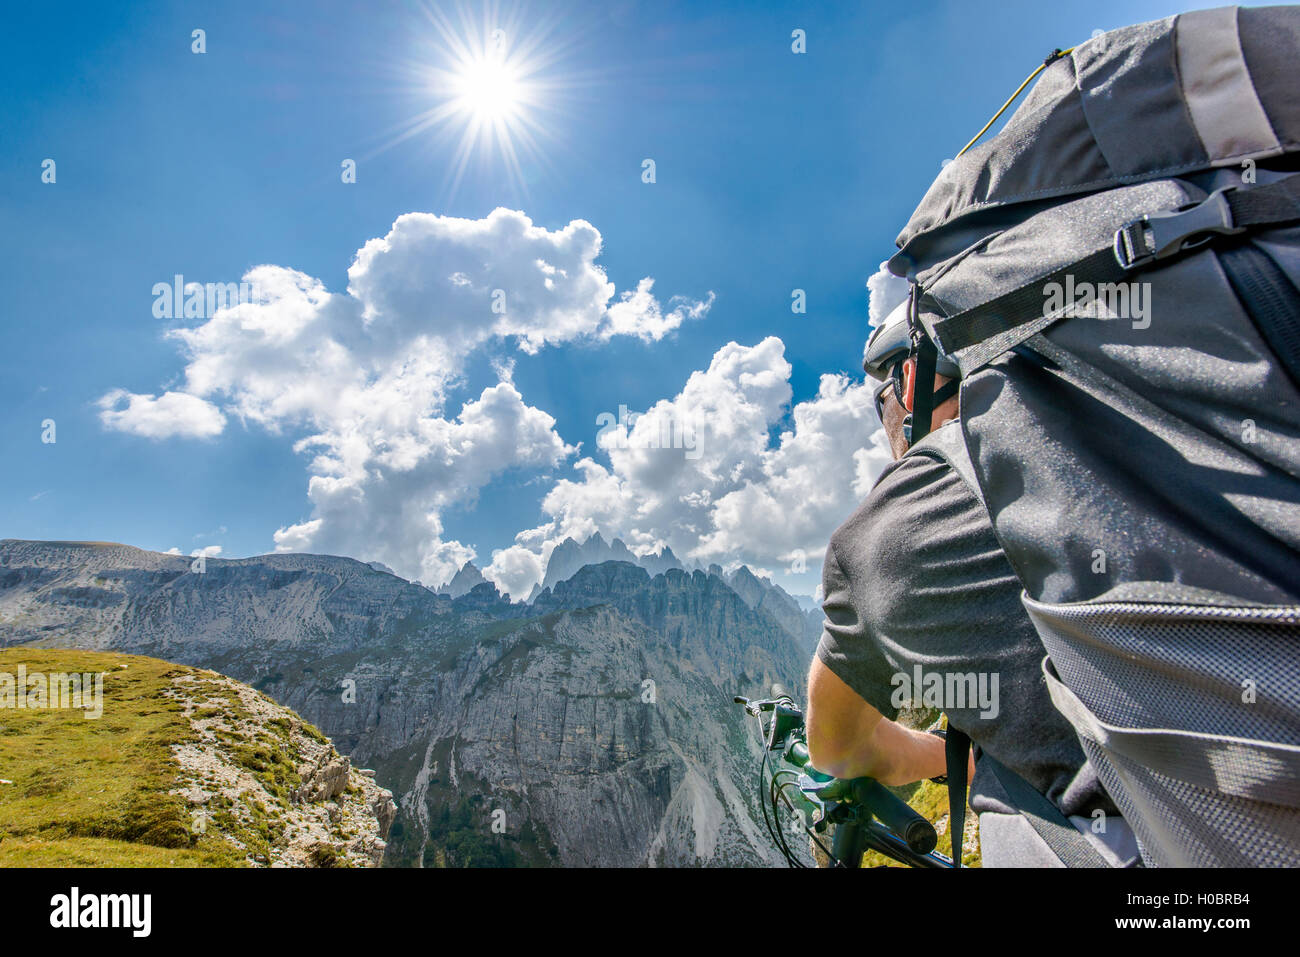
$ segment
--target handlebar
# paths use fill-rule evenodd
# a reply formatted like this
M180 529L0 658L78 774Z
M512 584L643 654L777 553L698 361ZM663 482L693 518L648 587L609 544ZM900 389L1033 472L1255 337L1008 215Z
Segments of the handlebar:
M866 777L851 779L830 778L813 768L803 730L803 713L787 694L770 699L751 700L742 696L734 696L735 703L743 705L747 713L762 720L764 713L773 715L765 733L765 746L770 751L782 751L784 760L804 771L798 788L812 803L839 807L837 820L847 812L852 831L869 830L876 840L868 842L903 862L925 867L951 867L951 862L934 852L939 837L931 823L877 780Z
M912 851L919 854L927 854L934 850L937 844L937 833L933 825L916 811L873 778L858 778L847 782L851 786L854 801L865 808L882 823L901 837Z

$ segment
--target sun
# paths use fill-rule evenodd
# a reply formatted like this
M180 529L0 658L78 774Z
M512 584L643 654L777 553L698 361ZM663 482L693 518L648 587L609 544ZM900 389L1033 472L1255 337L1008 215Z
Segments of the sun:
M524 51L509 48L504 29L495 29L485 33L480 43L460 41L449 46L450 62L431 71L430 93L441 102L431 115L434 122L460 134L454 157L454 184L458 183L471 159L477 156L484 160L499 158L511 179L521 182L520 151L537 154L536 134L542 130L537 114L543 105L536 61L530 60Z
M457 106L459 110L482 122L495 123L516 118L525 103L527 91L521 80L517 66L508 62L502 56L489 56L462 64L453 81L457 94Z
M574 41L557 30L556 21L536 20L526 28L520 12L502 13L492 4L478 23L464 6L458 6L459 16L450 16L433 7L424 10L432 31L414 31L423 36L413 44L421 55L398 66L419 106L418 112L391 132L376 154L418 135L430 133L429 146L446 175L446 185L453 195L472 162L477 170L502 177L526 196L529 177L548 164L540 143L557 144L557 137L547 121L558 116L561 99L574 87L573 79L560 71Z

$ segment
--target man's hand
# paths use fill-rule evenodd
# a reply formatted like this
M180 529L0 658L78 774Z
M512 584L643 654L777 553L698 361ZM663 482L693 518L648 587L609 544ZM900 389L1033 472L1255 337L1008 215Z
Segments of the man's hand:
M812 765L818 770L839 778L872 777L886 785L897 786L946 773L944 743L938 736L911 730L885 718L814 656L809 676L808 710L805 724ZM968 773L974 774L972 757Z

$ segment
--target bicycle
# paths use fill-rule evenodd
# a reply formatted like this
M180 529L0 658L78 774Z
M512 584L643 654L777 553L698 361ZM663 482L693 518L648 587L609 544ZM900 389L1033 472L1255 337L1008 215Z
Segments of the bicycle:
M873 778L838 779L821 773L810 765L802 712L787 694L756 701L737 695L733 699L758 721L764 747L758 782L760 803L768 833L791 867L808 867L791 850L780 825L779 811L781 802L794 814L802 815L785 794L792 787L815 809L814 822L802 826L832 867L859 868L864 852L872 850L905 865L920 868L954 868L952 859L936 851L937 833L931 823ZM769 753L779 750L784 761L800 770L774 769L764 795ZM833 825L832 845L829 849L818 839Z

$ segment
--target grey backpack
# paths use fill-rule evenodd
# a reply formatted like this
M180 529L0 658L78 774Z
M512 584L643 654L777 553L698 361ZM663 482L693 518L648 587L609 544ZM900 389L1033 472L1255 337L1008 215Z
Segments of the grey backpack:
M945 167L901 233L890 269L912 280L919 384L938 347L962 368L961 431L996 533L1024 587L1024 602L1045 645L1044 675L1054 702L1074 726L1100 778L1136 834L1145 864L1157 866L1300 866L1300 199L1300 6L1201 10L1104 34L1049 60L1035 88L998 134ZM923 438L930 405L921 389L913 427Z

